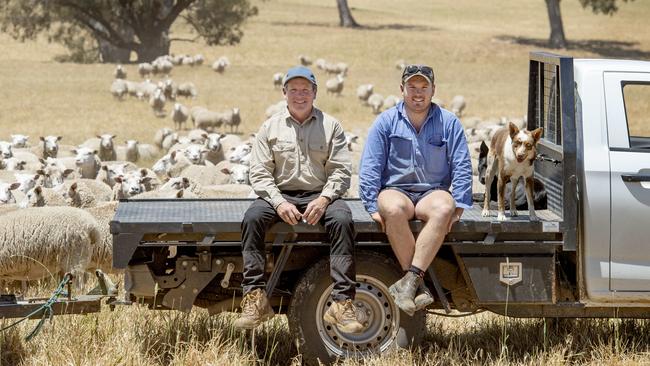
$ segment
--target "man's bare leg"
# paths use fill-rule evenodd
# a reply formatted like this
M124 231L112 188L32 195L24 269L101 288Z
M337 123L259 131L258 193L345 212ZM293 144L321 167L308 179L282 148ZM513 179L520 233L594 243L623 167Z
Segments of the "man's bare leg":
M441 190L437 190L430 193L417 203L415 210L415 217L425 223L418 236L415 246L415 252L412 261L412 265L424 271L426 271L432 262L441 246L448 229L450 220L455 211L455 202L452 197L447 191Z
M415 252L416 242L408 223L414 216L414 207L411 201L404 193L391 189L386 189L381 191L378 197L378 205L379 213L384 221L386 233L394 253L398 260L403 270L409 270Z

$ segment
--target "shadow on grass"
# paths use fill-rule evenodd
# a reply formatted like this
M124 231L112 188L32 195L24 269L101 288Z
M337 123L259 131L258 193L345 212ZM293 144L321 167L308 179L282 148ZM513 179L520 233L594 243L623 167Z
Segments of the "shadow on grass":
M573 50L590 52L603 57L614 58L641 59L650 59L650 51L646 51L635 48L639 44L637 42L606 40L590 39L592 40L567 40L568 44L567 48L559 51L569 51ZM521 37L505 35L501 35L494 38L497 40L505 42L541 48L549 48L548 39Z
M392 30L415 31L437 31L438 28L420 25L400 24L395 23L393 24L367 25L361 25L358 27L351 29L370 30L374 31L379 30ZM337 24L332 22L298 22L275 21L270 23L271 25L291 27L291 26L310 27L339 28L341 27Z
M487 364L498 360L510 363L530 363L532 359L542 362L548 358L560 357L566 361L584 363L603 361L603 356L627 356L647 353L650 348L650 321L633 319L546 319L505 319L505 343L504 339L504 317L495 317L480 324L474 329L465 329L461 331L450 331L444 328L444 320L436 320L427 333L422 346L422 353L444 351L448 354L463 357L481 364Z

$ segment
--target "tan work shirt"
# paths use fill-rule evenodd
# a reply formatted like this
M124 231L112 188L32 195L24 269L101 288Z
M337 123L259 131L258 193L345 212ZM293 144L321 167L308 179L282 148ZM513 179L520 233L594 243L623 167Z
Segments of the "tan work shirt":
M322 191L321 195L332 200L339 198L350 187L351 159L346 145L344 132L339 122L313 106L312 115L302 124L293 119L287 108L264 122L254 141L250 165L250 182L255 193L276 208L282 203L286 201L281 194L282 191L302 190L307 191Z

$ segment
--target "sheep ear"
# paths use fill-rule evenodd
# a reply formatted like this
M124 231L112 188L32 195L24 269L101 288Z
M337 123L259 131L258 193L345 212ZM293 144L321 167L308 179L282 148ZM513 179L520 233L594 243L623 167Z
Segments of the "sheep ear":
M208 138L208 134L207 133L203 133L202 132L201 137L206 138Z
M39 175L36 176L41 175L45 175L45 174L44 170L40 169L35 172Z
M184 190L183 189L179 190L176 194L176 198L182 198L184 194Z
M176 150L175 150L171 152L170 155L173 160L176 156Z
M148 172L145 168L142 168L140 171L140 172L143 177L146 176L147 176Z
M120 175L116 176L113 178L116 183L122 183L123 181L122 177L123 176Z
M42 188L39 184L39 186L37 186L34 188L34 192L38 193L36 194L41 194L42 192Z
M45 141L45 138L43 136L39 136L40 141Z
M226 134L220 134L218 138L218 140L220 140L226 137Z
M225 167L220 170L220 171L225 174L231 174L231 170L227 167Z
M116 135L111 135L111 139L115 139L116 137Z
M143 177L145 178L141 178L141 180L140 180L142 184L148 184L151 180L153 178L149 177Z
M72 149L71 152L76 155L78 153L77 150L78 149Z
M35 180L36 180L40 177L39 176L41 173L39 173L39 171L35 172L38 173L34 175L32 179ZM42 173L42 169L41 171Z
M102 164L101 167L101 169L107 171L108 173L108 166L104 164Z
M76 190L78 186L77 187L77 182L73 183L70 187L70 189L74 191L75 190Z
M72 169L66 169L65 171L64 169L63 176L66 177L75 171Z
M16 183L12 183L9 187L9 190L14 190L19 188L20 187L20 183L14 182Z
M189 185L189 179L186 177L182 177L182 181L184 185Z
M98 154L98 151L97 150L93 150L93 154L96 155Z
M101 139L102 138L101 135L96 135L96 139L97 138Z
M62 138L62 136L57 136L57 141L60 141Z

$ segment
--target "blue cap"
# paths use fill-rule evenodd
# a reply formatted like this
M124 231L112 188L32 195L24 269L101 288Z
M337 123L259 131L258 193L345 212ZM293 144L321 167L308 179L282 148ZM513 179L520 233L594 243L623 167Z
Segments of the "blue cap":
M310 69L304 66L296 66L289 69L284 77L283 82L283 86L286 86L287 82L292 79L300 77L306 79L311 82L314 86L318 86L314 75Z

